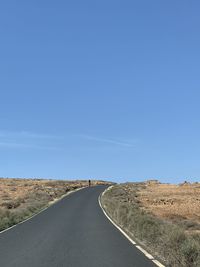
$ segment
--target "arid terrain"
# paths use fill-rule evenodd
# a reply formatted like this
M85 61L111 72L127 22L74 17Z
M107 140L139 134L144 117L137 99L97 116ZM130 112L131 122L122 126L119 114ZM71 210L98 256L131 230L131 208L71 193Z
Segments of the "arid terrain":
M72 190L87 186L88 186L88 181L84 180L70 181L52 180L34 179L20 179L4 178L0 178L0 231L17 223L29 217L33 214L36 213ZM105 182L101 181L96 181L92 180L92 185L105 184Z
M188 226L188 229L197 231L200 230L200 183L188 183L186 182L178 185L172 184L163 184L156 182L149 182L151 181L145 183L145 187L141 188L138 195L138 199L141 203L145 210L149 211L158 217L175 223L179 223L181 222Z

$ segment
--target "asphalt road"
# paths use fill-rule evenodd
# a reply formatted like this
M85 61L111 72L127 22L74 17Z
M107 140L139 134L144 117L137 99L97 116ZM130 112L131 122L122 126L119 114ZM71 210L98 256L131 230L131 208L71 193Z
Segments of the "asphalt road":
M0 266L3 267L152 267L156 266L138 250L113 226L105 216L98 204L98 196L107 187L103 186L97 186L78 191L64 198L57 203L28 221L0 234Z

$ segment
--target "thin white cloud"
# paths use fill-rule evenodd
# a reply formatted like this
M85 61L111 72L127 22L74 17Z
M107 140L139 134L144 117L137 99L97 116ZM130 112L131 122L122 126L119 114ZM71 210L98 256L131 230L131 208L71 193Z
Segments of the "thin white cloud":
M76 137L81 138L85 140L94 141L100 143L109 144L117 146L128 147L134 147L138 140L134 139L130 140L122 140L111 138L106 138L95 136L84 134L75 134L71 135L71 134L63 136L47 134L38 133L25 131L12 132L10 131L1 131L0 129L0 147L15 148L25 148L46 149L57 149L56 147L52 147L48 146L44 146L44 142L50 143L46 140L50 139L59 139L65 142L66 141L71 139L69 138ZM40 144L35 144L35 143L39 143ZM51 141L52 144L52 140Z
M19 133L21 135L19 136L30 138L37 138L50 139L61 138L61 136L46 134L38 133L23 131Z
M88 135L80 134L82 135L78 135L82 138L89 140L91 140L104 143L110 143L110 144L122 146L127 147L131 147L135 146L135 142L127 142L122 140L110 139L98 137L96 137Z
M0 147L12 148L17 147L21 147L25 145L23 144L15 143L5 142L0 142Z
M44 146L40 145L32 144L16 143L12 142L0 142L0 148L14 148L12 149L16 148L21 149L27 148L25 149L35 149L50 150L55 150L58 148L48 146Z
M54 135L48 134L39 133L26 131L17 131L19 132L11 131L1 131L0 129L0 137L5 137L10 138L8 137L17 138L27 138L44 139L54 139L61 138L61 136Z
M13 148L23 149L21 148L33 149L52 150L57 150L57 148L52 146L48 144L50 141L47 140L51 139L56 139L62 138L59 136L32 132L24 131L6 131L0 130L0 147L3 148ZM51 140L51 144L52 144L52 140Z

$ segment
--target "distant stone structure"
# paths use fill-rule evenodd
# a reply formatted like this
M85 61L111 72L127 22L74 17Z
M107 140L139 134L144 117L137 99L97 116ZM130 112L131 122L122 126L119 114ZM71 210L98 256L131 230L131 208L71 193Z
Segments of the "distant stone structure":
M160 184L160 181L156 179L150 179L145 182L148 184Z

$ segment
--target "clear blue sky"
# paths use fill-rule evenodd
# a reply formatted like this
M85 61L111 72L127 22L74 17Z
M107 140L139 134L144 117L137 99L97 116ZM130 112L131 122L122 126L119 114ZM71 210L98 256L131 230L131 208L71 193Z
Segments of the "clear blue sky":
M200 179L200 28L200 1L173 0L165 1L157 0L119 1L115 0L89 1L46 1L12 1L1 1L0 10L0 176L9 177L91 178L105 178L117 181L133 181L156 178L166 182L195 181Z

